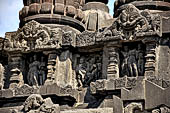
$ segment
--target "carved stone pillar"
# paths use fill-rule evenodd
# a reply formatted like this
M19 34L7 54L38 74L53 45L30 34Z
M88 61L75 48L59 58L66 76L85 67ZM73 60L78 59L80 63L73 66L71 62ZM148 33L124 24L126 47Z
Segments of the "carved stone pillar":
M145 70L145 76L147 77L156 75L155 74L155 64L156 56L155 52L156 48L156 43L154 42L149 42L145 43L146 45L146 54L145 59L146 57Z
M107 46L108 50L108 58L107 73L107 79L109 79L113 78L114 79L119 78L119 48L115 46L111 45L113 46Z
M56 81L59 86L62 87L72 86L72 88L74 88L74 84L76 80L75 74L73 70L72 63L72 58L73 60L72 56L73 58L72 52L69 51L69 50L65 50L59 55L61 56L57 57L56 70L55 77L56 75Z
M56 59L57 55L56 52L51 52L49 53L48 54L48 61L47 68L48 70L47 79L45 83L46 84L50 84L54 82L55 77L54 73L55 75L56 65Z
M9 61L10 69L10 75L11 75L9 80L10 84L9 82L9 88L13 89L14 88L22 86L24 84L23 75L22 73L24 68L24 64L22 59L22 55L20 54L15 54L11 55L11 57Z

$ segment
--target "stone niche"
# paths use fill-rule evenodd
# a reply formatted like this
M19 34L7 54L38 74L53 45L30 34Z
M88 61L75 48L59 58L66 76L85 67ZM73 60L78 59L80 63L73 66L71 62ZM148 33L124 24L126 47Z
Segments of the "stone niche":
M39 86L44 85L45 81L47 78L47 72L48 74L47 66L48 60L48 56L43 54L44 53L39 52L37 53L32 53L26 54L24 55L25 59L25 68L23 76L24 80L24 84L25 83L31 86L35 85ZM35 77L37 78L34 78L33 76L36 75Z
M131 42L127 43L123 43L122 45L122 48L120 50L120 77L126 76L131 77L133 77L144 76L145 68L145 61L146 63L145 57L145 53L146 49L145 45L141 42Z
M95 82L97 80L102 79L102 60L103 60L101 56L102 56L102 52L99 52L95 53L80 53L82 54L75 56L77 57L76 62L76 66L72 68L75 69L76 73L77 84L79 88L82 87L87 87L89 86L91 82Z

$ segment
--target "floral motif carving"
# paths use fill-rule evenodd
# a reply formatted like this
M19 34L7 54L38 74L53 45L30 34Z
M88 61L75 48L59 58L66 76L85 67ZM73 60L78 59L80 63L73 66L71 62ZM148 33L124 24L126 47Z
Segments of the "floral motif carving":
M67 43L67 45L71 45L73 40L72 38L73 38L74 33L70 32L72 31L65 32L60 28L51 28L47 26L41 24L33 20L27 23L14 34L12 36L8 36L7 39L9 40L5 41L5 47L6 49L19 50L26 51L38 49L49 48L60 48L61 44L63 43L63 44Z

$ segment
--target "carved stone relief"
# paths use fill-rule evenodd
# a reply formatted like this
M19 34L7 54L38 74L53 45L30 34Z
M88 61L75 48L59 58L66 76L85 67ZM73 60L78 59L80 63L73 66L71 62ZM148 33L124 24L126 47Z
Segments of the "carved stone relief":
M101 78L102 66L102 59L100 54L96 55L98 54L93 54L95 55L87 55L83 56L83 55L78 58L79 60L79 61L76 68L76 75L77 75L76 77L78 84L79 87L88 86L90 85L90 83L95 81Z
M122 11L118 18L113 22L112 26L109 27L105 29L104 30L99 36L102 37L106 37L110 36L115 37L120 37L122 41L123 40L137 40L137 37L141 37L146 35L157 35L161 37L162 35L161 26L162 28L162 21L161 16L160 16L157 14L152 14L147 10L141 11L135 7L135 6L131 4L127 4L123 10Z
M45 81L47 77L47 63L46 59L47 59L44 55L32 54L33 55L28 58L30 59L28 59L26 64L28 68L27 70L28 70L26 75L27 81L30 86L35 86L44 85Z
M127 75L128 77L132 77L143 76L144 74L145 59L145 55L144 51L145 51L144 47L145 46L140 43L139 42L136 46L138 47L132 47L132 45L130 49L129 47L131 46L125 45L124 45L122 50L120 54L121 54L122 60L120 67L121 71L121 75L123 76Z
M72 45L75 37L76 37L74 33L71 31L66 32L64 31L60 28L51 28L41 24L33 20L27 23L21 28L19 28L17 32L12 35L6 37L8 40L5 41L5 48L8 50L16 50L27 51L39 49L48 48L60 48L62 44L63 45Z
M92 32L85 31L81 34L77 35L76 40L76 45L79 46L86 46L93 45L95 43L95 39L96 33Z
M23 112L32 113L59 113L60 109L59 110L58 105L53 104L52 100L50 99L52 98L48 98L44 99L40 96L42 95L37 94L33 94L29 96L26 100L24 104Z
M129 104L124 108L124 113L134 113L136 111L134 110L138 110L142 111L143 109L142 103L137 103L133 102Z

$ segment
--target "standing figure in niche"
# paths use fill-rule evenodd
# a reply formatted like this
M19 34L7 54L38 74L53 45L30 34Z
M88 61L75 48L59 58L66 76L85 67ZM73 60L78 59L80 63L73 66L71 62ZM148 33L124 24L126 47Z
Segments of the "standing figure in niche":
M144 51L142 49L142 45L140 44L138 44L137 58L138 60L138 69L139 75L143 75L144 73L144 62L145 64L144 57Z
M88 65L88 70L85 81L86 81L85 84L87 87L93 80L94 82L96 77L97 79L96 75L97 77L97 66L95 61L95 57L92 57L90 60L89 67Z
M40 85L44 85L45 80L46 76L46 66L45 61L43 56L42 55L40 65L39 78L39 83Z
M81 57L80 59L80 63L77 68L76 71L77 69L77 79L78 85L80 88L84 86L83 85L86 73L86 66L85 61L85 57Z
M34 58L33 63L31 59L32 59L31 57L30 61L31 61L29 65L28 77L27 77L29 85L34 86L38 86L38 81L39 69L40 63L41 62L37 61L37 57L35 54L33 57Z
M122 71L121 69L121 75L125 75L129 76L128 65L128 53L129 55L128 50L129 52L128 46L124 46L124 51L122 51L123 57L123 61L121 67Z
M129 51L129 55L128 58L129 56L128 61L128 68L130 73L130 77L137 77L138 75L137 63L136 56L136 49L131 50Z

